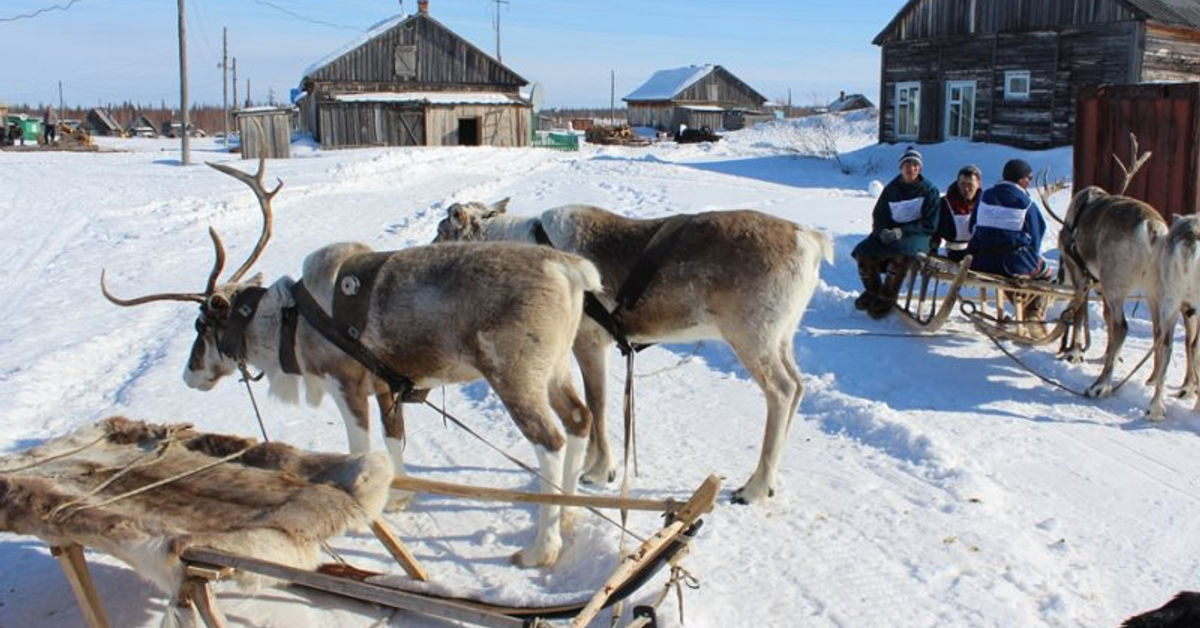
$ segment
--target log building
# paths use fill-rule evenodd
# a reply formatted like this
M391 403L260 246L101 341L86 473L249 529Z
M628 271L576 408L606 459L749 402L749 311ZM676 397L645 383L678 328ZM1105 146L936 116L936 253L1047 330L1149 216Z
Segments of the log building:
M1193 80L1200 76L1200 3L1195 0L909 0L872 42L882 48L879 139L884 142L932 142L955 139L995 142L1036 149L1073 143L1076 95L1083 86Z
M627 105L627 118L630 126L650 127L662 131L677 132L681 124L691 128L729 129L740 128L747 114L760 114L767 99L718 64L684 67L658 71L642 85L622 99Z

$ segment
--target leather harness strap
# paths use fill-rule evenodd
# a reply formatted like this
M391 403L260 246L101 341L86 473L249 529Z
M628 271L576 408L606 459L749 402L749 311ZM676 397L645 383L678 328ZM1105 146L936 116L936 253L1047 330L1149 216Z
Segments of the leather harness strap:
M218 352L239 361L246 359L246 352L245 331L256 312L259 302L268 290L258 286L252 286L240 290L236 293L229 317L220 328L221 332L217 340L217 346Z
M609 333L614 339L623 355L640 351L652 344L636 344L629 341L624 331L621 314L634 308L673 249L684 229L691 219L691 215L684 214L674 216L664 221L634 263L628 275L618 290L615 308L610 312L591 291L584 293L584 312ZM539 219L533 222L533 235L536 243L555 248Z

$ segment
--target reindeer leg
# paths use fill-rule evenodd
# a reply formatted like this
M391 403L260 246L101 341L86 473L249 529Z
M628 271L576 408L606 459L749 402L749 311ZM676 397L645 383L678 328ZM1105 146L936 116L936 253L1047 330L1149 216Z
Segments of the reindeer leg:
M1177 308L1161 308L1152 306L1154 366L1150 379L1154 387L1154 392L1146 415L1149 420L1160 420L1165 417L1165 405L1163 398L1165 374L1170 361L1175 327L1177 320L1178 312Z
M798 400L799 387L775 349L764 353L763 349L743 340L726 335L727 340L763 392L767 406L767 417L763 443L757 467L745 485L733 492L732 501L739 504L754 504L763 502L774 493L773 484L785 441L790 420L788 412Z
M1185 332L1185 352L1187 360L1185 378L1177 395L1180 399L1185 399L1200 393L1200 378L1195 367L1196 359L1196 344L1200 335L1200 320L1195 309L1190 305L1184 305L1181 309L1183 316Z
M616 465L612 455L606 427L606 389L609 354L612 342L599 326L586 319L582 323L574 344L574 353L581 372L587 406L591 415L590 437L587 444L587 454L582 465L583 474L580 480L585 484L602 484L611 482L615 479Z
M1106 397L1112 393L1112 376L1116 359L1127 335L1128 327L1123 308L1124 302L1124 295L1120 296L1105 294L1104 303L1104 311L1109 340L1106 349L1103 368L1101 373L1092 385L1086 391L1087 396L1095 398Z
M1081 334L1087 324L1087 313L1088 303L1085 299L1069 328L1060 343L1059 356L1072 364L1078 364L1082 362L1084 357L1084 352ZM1082 281L1081 274L1069 256L1063 256L1060 272L1065 268L1070 278L1071 285L1078 287Z
M558 416L566 432L566 450L563 462L562 482L561 487L565 495L575 494L592 423L590 411L579 398L572 383L569 363L563 363L557 378L550 385L549 394L551 407ZM562 511L562 528L569 529L572 525L577 509L564 507Z
M784 436L785 440L790 433L791 426L805 393L805 389L802 377L795 360L791 338L785 338L781 344L780 359L789 376L796 386L789 408Z
M404 475L404 452L406 441L405 423L403 412L403 405L400 399L387 392L378 392L375 396L379 409L384 431L384 442L392 462L394 476ZM388 511L405 510L416 494L411 491L391 488L387 507Z

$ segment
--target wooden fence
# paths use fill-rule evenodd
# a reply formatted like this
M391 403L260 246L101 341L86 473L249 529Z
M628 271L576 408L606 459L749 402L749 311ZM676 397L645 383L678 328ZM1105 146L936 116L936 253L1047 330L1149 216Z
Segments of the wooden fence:
M1140 151L1151 151L1153 155L1132 180L1125 194L1149 203L1169 220L1172 215L1195 213L1200 206L1200 83L1174 83L1168 84L1108 85L1081 88L1077 96L1074 150L1074 192L1095 184L1113 193L1119 192L1125 175L1113 156L1117 156L1128 166L1132 165L1130 132L1137 136Z

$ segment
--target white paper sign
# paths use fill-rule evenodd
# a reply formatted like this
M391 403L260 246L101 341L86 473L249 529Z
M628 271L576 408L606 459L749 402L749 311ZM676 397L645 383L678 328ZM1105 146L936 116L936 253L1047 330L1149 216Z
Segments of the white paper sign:
M1008 231L1021 231L1025 220L1027 209L1018 209L990 204L980 203L977 212L976 226L988 227Z
M897 223L905 223L912 222L920 218L923 204L925 199L922 196L908 200L893 202L889 202L889 207L892 219Z
M971 236L970 220L971 214L954 214L953 218L955 225L956 241L969 241Z

